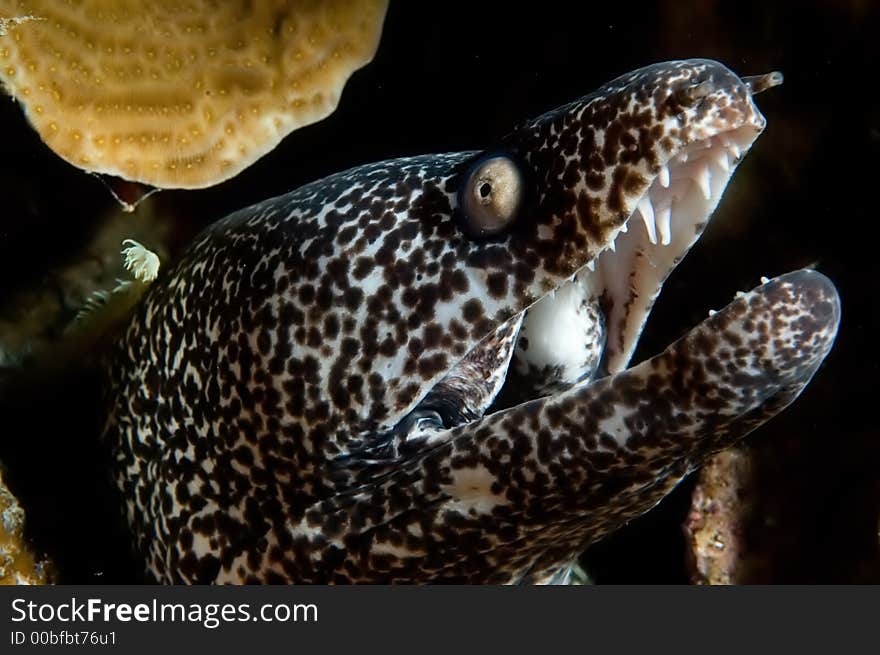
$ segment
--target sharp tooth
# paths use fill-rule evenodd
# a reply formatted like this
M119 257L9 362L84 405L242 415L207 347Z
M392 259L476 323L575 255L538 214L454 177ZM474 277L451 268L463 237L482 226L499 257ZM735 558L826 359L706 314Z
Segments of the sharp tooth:
M669 206L659 210L656 214L656 223L659 230L662 245L669 245L671 241L671 206Z
M650 240L652 244L657 244L657 237L653 207L649 198L645 195L640 201L638 205L638 209L641 215L647 231Z
M614 240L612 240L609 244L608 248L613 252L616 252L616 245Z
M711 194L710 175L708 166L704 166L699 170L698 170L694 179L701 191L705 199L707 200L711 198Z
M718 311L714 310L710 309L708 312L709 317L714 316L717 312Z
M768 277L764 276L763 275L760 279L761 284L766 284L770 281Z
M738 145L732 142L729 142L726 144L728 149L734 158L735 160L740 158L741 154L741 151Z
M595 260L590 260L586 265L589 269L591 271L595 271Z
M620 229L620 232L625 233L629 232L628 231L628 223L626 222L624 223L623 223Z
M660 169L658 177L660 183L664 188L668 188L670 183L670 176L668 167L664 165Z
M715 160L717 164L723 171L728 172L730 167L727 153L721 150Z

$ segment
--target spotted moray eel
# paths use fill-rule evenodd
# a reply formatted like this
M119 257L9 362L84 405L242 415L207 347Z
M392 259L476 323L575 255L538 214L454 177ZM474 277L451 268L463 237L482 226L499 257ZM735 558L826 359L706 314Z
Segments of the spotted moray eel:
M231 214L207 229L147 293L115 349L108 375L108 415L104 436L115 456L115 474L146 570L158 581L172 583L538 583L565 582L582 549L653 506L706 457L734 443L795 400L833 346L840 314L837 291L825 276L805 269L781 276L739 296L655 357L626 369L649 310L667 276L700 236L738 162L766 125L752 95L779 82L778 73L742 79L716 61L690 60L655 64L623 76L570 104L523 123L485 151L418 156L359 166Z

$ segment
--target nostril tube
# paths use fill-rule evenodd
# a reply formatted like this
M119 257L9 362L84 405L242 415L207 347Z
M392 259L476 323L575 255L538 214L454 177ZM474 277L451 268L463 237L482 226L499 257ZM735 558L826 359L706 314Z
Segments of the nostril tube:
M754 76L747 76L742 78L743 83L748 87L752 95L760 93L768 89L781 85L785 79L781 71L774 71L767 74Z

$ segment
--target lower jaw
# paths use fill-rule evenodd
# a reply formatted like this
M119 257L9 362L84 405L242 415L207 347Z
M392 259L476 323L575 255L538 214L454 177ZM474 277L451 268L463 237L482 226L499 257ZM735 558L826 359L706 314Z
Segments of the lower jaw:
M572 279L527 311L523 326L523 334L538 334L533 325L539 315L543 324L555 329L557 324L565 325L566 298L574 284L586 304L594 303L605 320L606 343L599 360L591 362L556 362L564 367L576 369L580 366L581 375L568 375L568 382L597 378L618 372L626 368L655 301L666 279L700 237L715 210L738 163L757 135L748 125L691 145L670 159L637 204L636 209L606 249ZM547 336L548 341L559 343L565 340L556 336ZM551 318L555 311L558 305L558 322Z

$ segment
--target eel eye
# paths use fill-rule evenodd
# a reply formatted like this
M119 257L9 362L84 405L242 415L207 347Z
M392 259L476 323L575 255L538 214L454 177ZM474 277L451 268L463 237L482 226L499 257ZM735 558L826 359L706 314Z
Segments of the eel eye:
M711 93L715 91L715 84L711 80L698 83L688 84L679 89L674 93L675 99L680 105L687 107L693 106Z
M459 190L459 205L464 215L464 228L473 236L490 236L500 233L513 222L519 211L524 193L523 179L519 166L511 157L504 155L493 155L477 160L467 172L463 186Z

